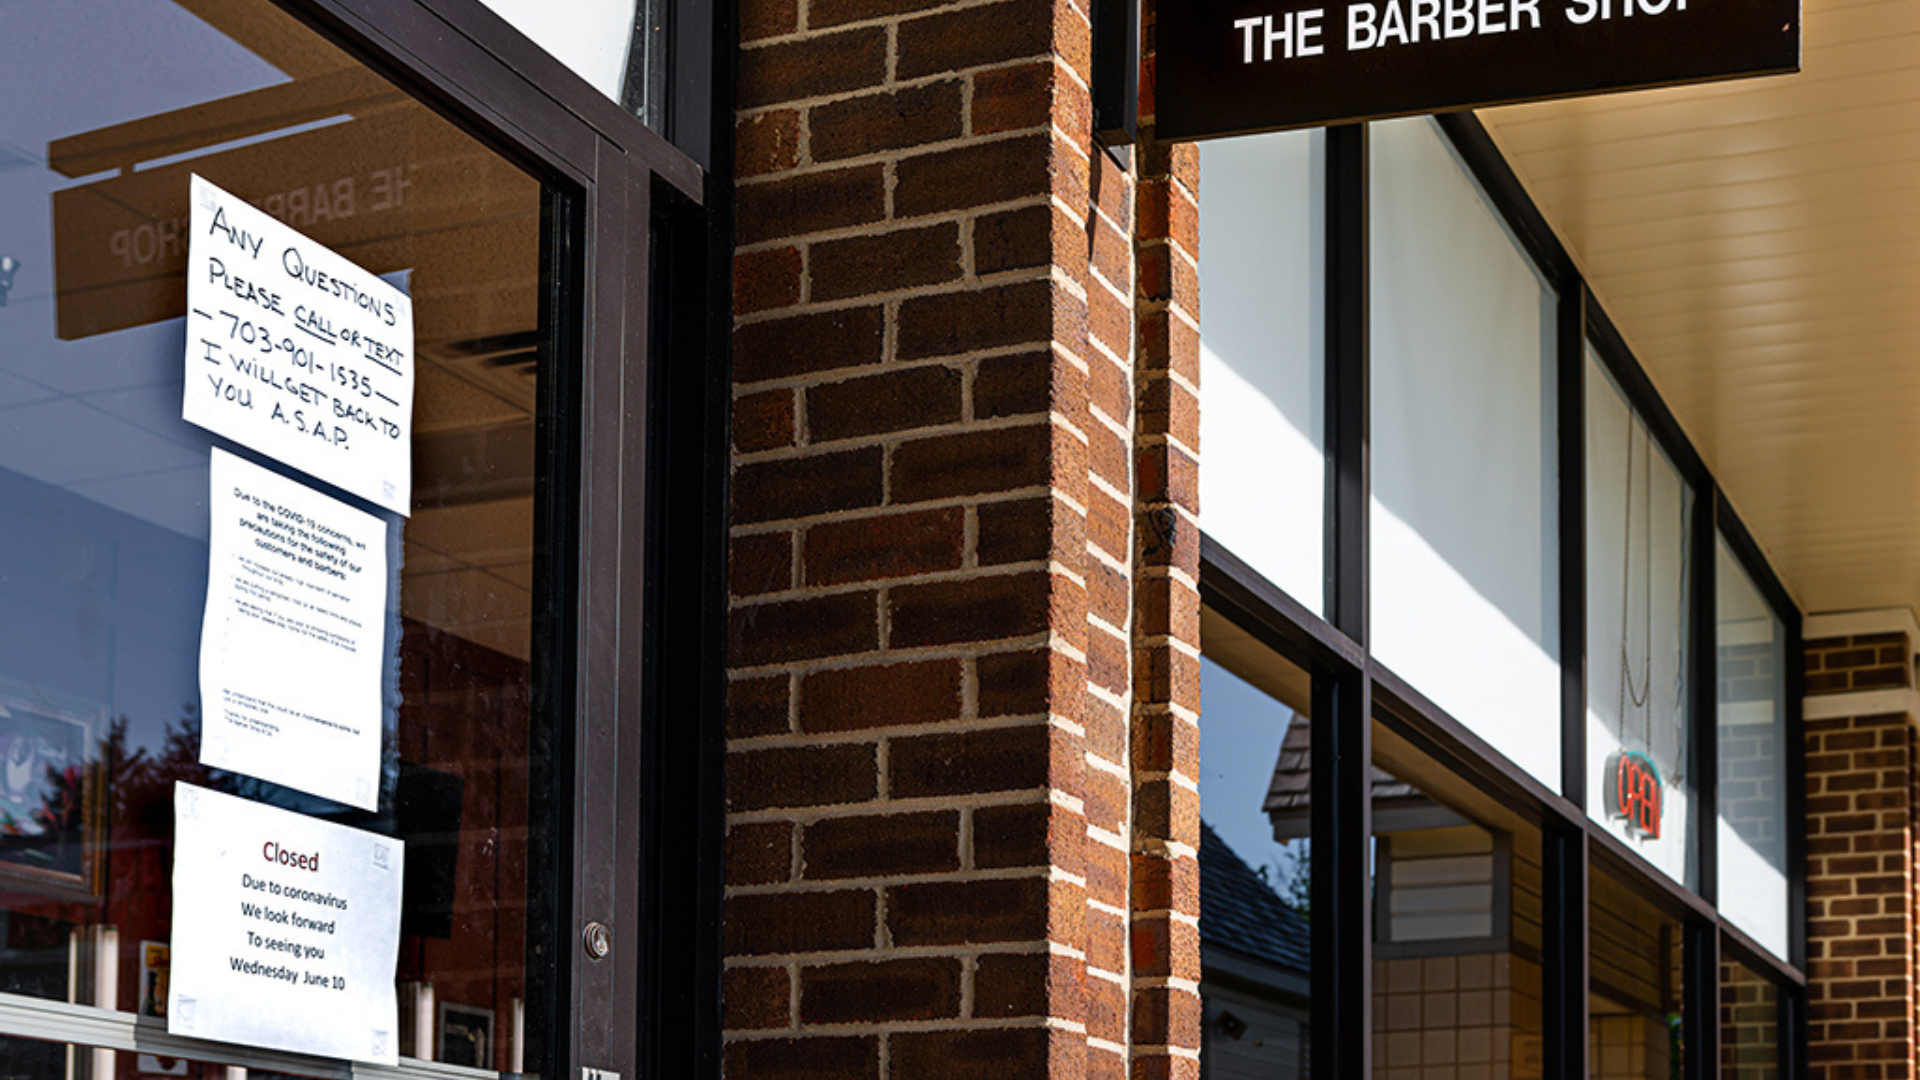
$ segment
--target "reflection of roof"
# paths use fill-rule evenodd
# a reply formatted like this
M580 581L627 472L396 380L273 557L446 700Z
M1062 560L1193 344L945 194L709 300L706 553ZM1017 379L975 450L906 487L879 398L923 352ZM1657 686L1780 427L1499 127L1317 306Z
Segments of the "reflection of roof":
M1310 724L1305 716L1295 714L1285 735L1262 807L1272 824L1275 841L1286 842L1310 835ZM1371 795L1374 833L1385 833L1463 823L1461 818L1431 800L1420 790L1376 765L1371 768Z
M1286 732L1263 807L1271 816L1277 818L1294 813L1304 814L1309 805L1311 736L1309 719L1295 712ZM1376 766L1371 770L1372 783L1371 795L1377 806L1383 800L1424 799L1416 789Z
M1308 921L1281 901L1269 886L1203 821L1199 856L1202 917L1199 924L1202 941L1303 972L1309 969L1310 939Z

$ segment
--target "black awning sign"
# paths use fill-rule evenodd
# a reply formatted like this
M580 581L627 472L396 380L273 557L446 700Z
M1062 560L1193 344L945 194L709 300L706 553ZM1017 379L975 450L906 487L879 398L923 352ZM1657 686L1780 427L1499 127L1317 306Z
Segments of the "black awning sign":
M1156 128L1159 138L1184 140L1793 71L1799 65L1799 0L1292 0L1167 0L1157 12Z

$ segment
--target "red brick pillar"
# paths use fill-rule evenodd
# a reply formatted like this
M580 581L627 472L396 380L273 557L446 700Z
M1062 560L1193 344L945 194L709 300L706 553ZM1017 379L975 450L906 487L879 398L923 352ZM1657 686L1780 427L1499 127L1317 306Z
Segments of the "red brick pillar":
M1136 618L1166 626L1135 594L1134 181L1091 142L1087 15L1073 0L741 0L736 257L724 1071L734 1080L1122 1077L1128 1071L1136 966L1129 949L1134 694L1134 666ZM1191 952L1191 919L1175 937Z
M1810 1008L1810 1059L1814 1080L1913 1080L1915 1073L1915 818L1920 781L1915 759L1912 615L1901 611L1808 618L1805 645L1808 800L1808 953Z
M1194 144L1162 145L1153 142L1153 5L1148 5L1145 28L1147 67L1143 84L1138 226L1136 237L1138 338L1136 466L1141 512L1137 541L1134 735L1135 821L1132 907L1135 979L1133 1073L1137 1080L1196 1080L1201 1030L1199 935L1199 600L1198 455L1199 451L1198 152Z

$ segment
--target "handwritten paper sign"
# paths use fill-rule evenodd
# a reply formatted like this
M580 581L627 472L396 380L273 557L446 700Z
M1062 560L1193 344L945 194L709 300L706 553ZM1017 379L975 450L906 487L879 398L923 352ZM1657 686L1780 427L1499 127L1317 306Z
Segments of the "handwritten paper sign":
M370 810L377 808L381 761L383 655L388 586L385 524L380 519L216 448L211 459L209 582L199 663L203 718L201 762L245 774Z
M191 184L186 371L183 418L403 515L409 513L411 497L411 424L414 383L414 328L410 298L395 287L194 174Z
M260 1047L392 1065L397 1063L397 1004L394 983L400 924L404 845L401 841L182 783L176 785L171 974L166 1012L169 1032Z

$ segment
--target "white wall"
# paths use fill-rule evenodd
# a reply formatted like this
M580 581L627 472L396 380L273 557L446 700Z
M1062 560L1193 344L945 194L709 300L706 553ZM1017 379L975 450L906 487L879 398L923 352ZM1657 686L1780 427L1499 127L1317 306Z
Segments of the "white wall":
M485 5L616 102L621 99L628 66L628 52L634 36L637 0L481 0Z
M1200 223L1201 333L1201 527L1261 574L1313 611L1323 610L1325 464L1323 367L1324 345L1324 134L1312 131L1212 141L1200 145L1204 206Z
M1374 655L1554 791L1560 788L1557 554L1552 346L1555 298L1431 120L1416 119L1372 126L1372 373L1371 634Z

